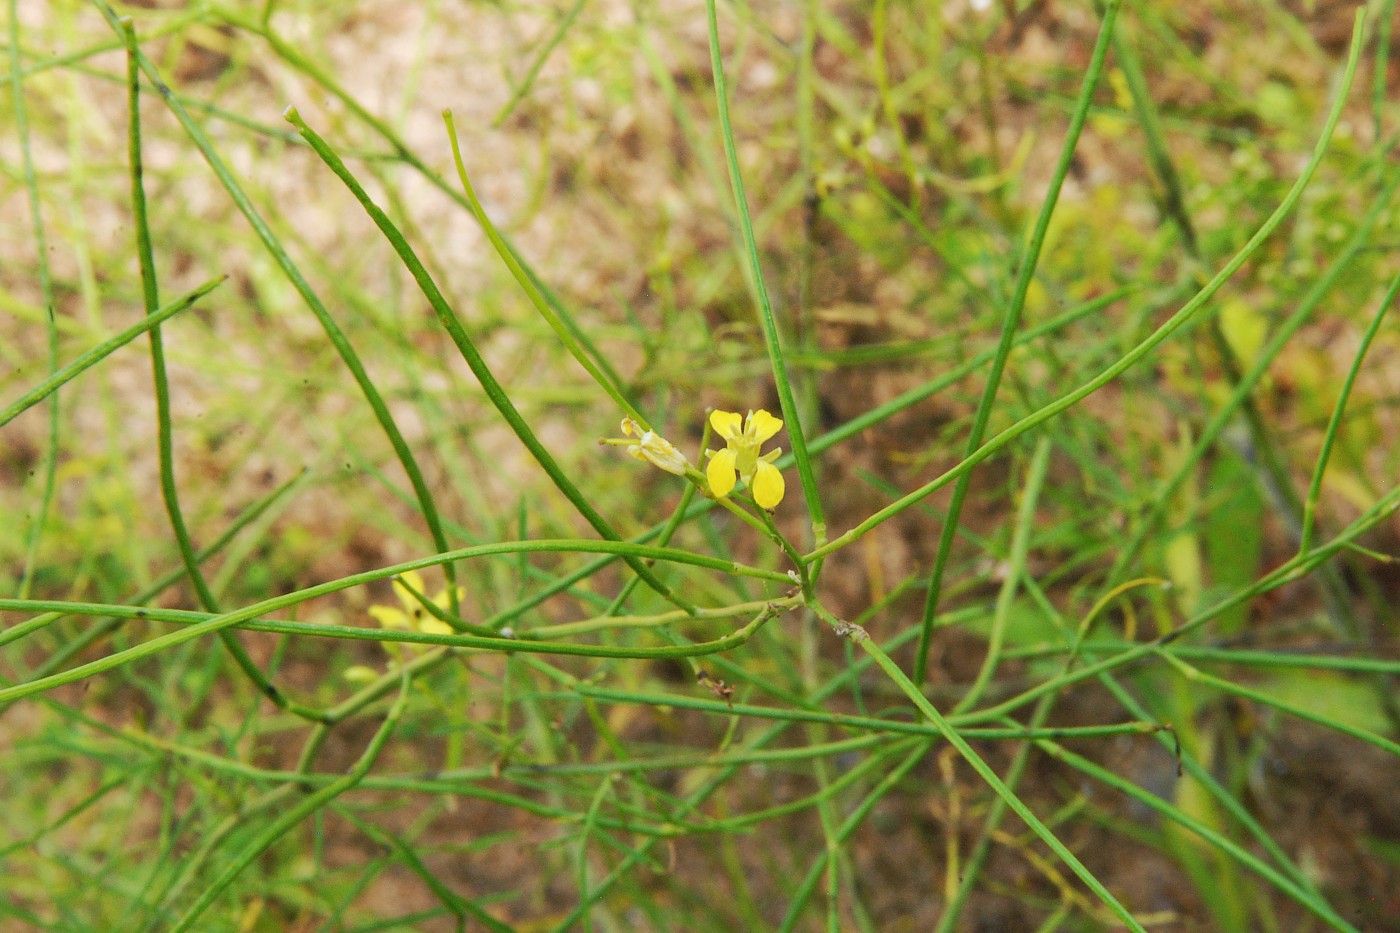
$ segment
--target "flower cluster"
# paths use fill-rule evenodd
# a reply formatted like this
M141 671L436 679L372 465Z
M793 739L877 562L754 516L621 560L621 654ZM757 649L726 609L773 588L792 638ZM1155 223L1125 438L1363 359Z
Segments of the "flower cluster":
M709 415L710 426L727 445L719 451L705 450L708 461L704 475L709 494L716 498L726 498L741 480L745 483L759 507L768 510L774 509L784 497L786 483L774 462L781 454L781 448L762 453L760 448L782 428L784 422L765 410L751 411L745 417L733 412L714 410ZM700 474L675 446L654 431L645 429L634 419L625 416L620 424L624 438L604 438L600 443L624 447L630 455L674 475L687 476L700 486Z

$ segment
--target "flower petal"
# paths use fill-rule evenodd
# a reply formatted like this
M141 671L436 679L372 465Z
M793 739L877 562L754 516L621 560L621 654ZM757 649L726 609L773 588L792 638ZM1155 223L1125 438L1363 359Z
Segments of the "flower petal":
M433 597L433 603L440 609L446 610L450 606L452 599L452 594L448 589L444 589ZM457 600L459 603L465 599L466 592L464 587L457 585L456 590Z
M761 444L775 435L783 427L783 421L763 409L749 413L744 432L747 438L752 440L756 444Z
M455 633L451 626L441 620L434 617L428 616L419 621L418 626L419 631L423 633L430 634L450 635Z
M368 608L368 613L383 629L408 629L412 627L407 615L402 611L392 607L375 605Z
M757 504L765 510L772 510L781 502L785 493L785 482L781 472L769 462L759 461L756 468L752 484L752 493Z
M421 607L417 599L413 596L408 587L422 594L426 589L422 575L417 570L408 570L399 575L393 582L393 589L401 604L409 614L422 612Z
M733 450L726 448L714 454L706 468L706 474L711 493L717 497L727 496L732 490L736 483L735 454Z
M742 435L742 418L738 413L719 410L715 410L711 412L709 420L712 427L719 436L727 441Z

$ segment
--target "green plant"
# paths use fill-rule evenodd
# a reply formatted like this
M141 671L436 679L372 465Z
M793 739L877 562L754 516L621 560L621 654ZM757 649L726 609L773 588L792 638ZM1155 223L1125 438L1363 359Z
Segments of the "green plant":
M1358 929L1352 902L1279 835L1288 822L1254 802L1284 717L1394 765L1396 663L1367 619L1384 613L1397 457L1356 443L1393 423L1395 404L1362 379L1400 281L1381 258L1394 221L1383 84L1370 100L1376 139L1365 149L1347 110L1367 39L1359 12L1311 154L1285 189L1253 140L1216 188L1193 176L1216 168L1171 136L1227 134L1241 89L1215 84L1225 116L1162 112L1139 55L1199 67L1168 13L1104 3L1080 69L1018 74L977 17L963 25L877 0L867 21L804 3L786 41L746 5L698 10L673 13L639 3L628 26L597 21L577 2L544 19L485 124L556 120L565 139L595 94L613 116L657 102L622 135L673 131L695 165L658 180L646 212L604 158L543 144L519 215L483 195L484 129L464 142L450 110L430 154L349 87L296 28L355 16L268 3L126 17L97 0L111 37L53 55L25 37L11 0L8 53L20 160L9 174L30 203L35 282L38 305L7 298L18 335L0 428L40 452L13 462L12 532L0 703L16 748L2 774L17 817L1 848L13 922L40 927L163 929L880 929L927 921L949 931L997 898L1042 929L1145 929L1178 913L1222 929ZM125 51L127 166L69 164L64 180L111 204L119 173L134 246L104 247L71 212L61 229L78 259L55 277L47 245L57 183L35 154L34 87L82 115L80 80L121 87L99 55ZM301 90L283 128L218 103L171 87L192 48L234 69L263 54ZM653 251L614 294L566 283L587 211L608 208ZM1007 159L998 129L1042 79L1055 88L1045 110L1068 117L1039 195L1018 189L1034 140ZM1333 378L1308 375L1305 335L1320 306L1341 300L1366 315ZM1066 200L1088 133L1097 145L1142 136L1144 184L1088 185ZM927 854L903 830L932 821L941 879L882 876L861 838L898 839L912 865ZM1319 106L1302 81L1273 82L1257 108L1284 148ZM149 168L171 142L201 161L236 214L204 220L179 168ZM1194 900L1164 913L1121 865L1131 857L1188 880ZM673 30L705 21L704 82L666 55ZM776 60L796 90L745 109L725 71L760 85ZM714 207L719 235L687 237L670 188ZM274 180L239 169L249 152L221 135L231 127L279 153ZM869 65L867 98L824 72L819 49ZM130 344L149 343L150 397L122 387ZM1337 387L1300 416L1269 380ZM954 132L920 110L935 105L976 115ZM1323 609L1287 613L1271 602L1303 591ZM538 265L542 222L567 261ZM77 37L76 9L57 5L48 25ZM483 237L477 256L460 259L464 220ZM142 318L117 328L102 310L139 305ZM1384 76L1390 33L1378 28L1373 67ZM579 80L560 82L549 62L567 53ZM979 86L960 101L949 79L970 73ZM959 645L975 645L975 663L943 663ZM299 211L321 205L335 218L327 230ZM419 41L448 12L429 7ZM1122 220L1153 202L1155 222ZM210 420L179 407L199 396Z

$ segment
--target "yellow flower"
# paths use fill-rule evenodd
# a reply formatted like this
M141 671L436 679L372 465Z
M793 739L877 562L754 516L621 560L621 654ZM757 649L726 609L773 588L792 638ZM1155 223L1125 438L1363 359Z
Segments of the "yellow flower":
M677 475L684 476L690 464L687 458L667 440L653 431L643 431L640 425L630 417L623 417L621 424L622 433L631 440L609 440L603 442L619 445L625 445L628 453L636 459L646 461L667 472Z
M393 581L393 589L403 609L387 606L371 606L367 612L386 630L414 631L432 634L454 634L453 628L429 613L409 591L409 586L420 593L426 592L424 582L418 571L406 571ZM446 610L450 603L450 592L444 589L431 600L437 608ZM400 645L393 643L384 643L387 651L398 658ZM423 650L428 645L413 645L414 649ZM462 598L463 590L458 587L458 599Z
M760 456L759 448L782 428L784 422L765 410L751 411L742 419L738 413L717 410L710 413L710 423L715 432L726 441L726 448L716 452L706 450L710 460L705 472L712 492L717 498L727 496L736 485L737 478L742 478L751 490L755 502L764 510L773 510L781 501L785 492L785 483L781 473L772 463L781 455L780 447Z

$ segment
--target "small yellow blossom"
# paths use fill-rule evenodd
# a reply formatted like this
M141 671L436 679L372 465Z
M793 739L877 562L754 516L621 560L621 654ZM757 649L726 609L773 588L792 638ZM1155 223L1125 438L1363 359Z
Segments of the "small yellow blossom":
M734 488L739 477L748 484L757 505L766 510L773 510L781 501L785 492L785 483L781 473L772 463L781 455L780 447L760 456L759 448L782 428L784 422L765 410L751 411L742 419L738 413L717 410L710 413L710 423L715 432L726 441L726 447L718 452L706 451L710 459L705 472L712 492L717 498L727 496Z
M453 634L454 630L450 625L430 614L411 593L408 587L421 593L425 592L424 582L418 571L406 571L394 580L393 587L402 609L389 606L371 606L367 612L386 630L414 631L431 634ZM440 609L447 609L450 603L450 591L444 590L432 598L432 603ZM397 657L401 646L397 644L385 643L386 650ZM412 647L422 650L427 645L415 645ZM463 590L458 587L458 598L462 598Z
M623 417L620 427L627 440L610 440L602 442L626 446L628 453L636 459L646 461L667 472L676 475L684 476L690 467L689 461L675 446L652 430L643 431L640 424L629 417Z

